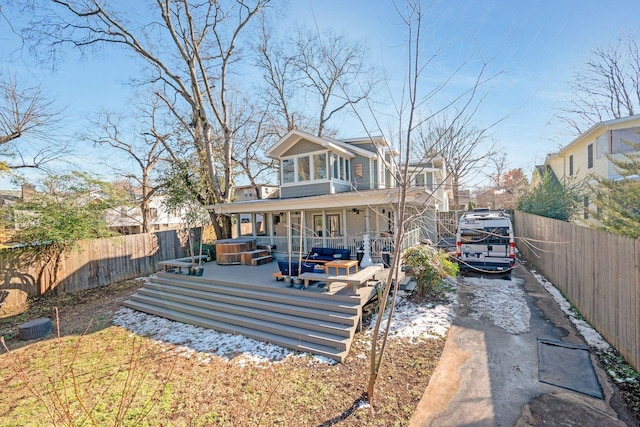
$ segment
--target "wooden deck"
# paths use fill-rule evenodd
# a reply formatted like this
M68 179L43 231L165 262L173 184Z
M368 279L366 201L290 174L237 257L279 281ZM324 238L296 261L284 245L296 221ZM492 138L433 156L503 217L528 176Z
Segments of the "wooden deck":
M360 287L355 294L344 286L333 285L330 293L314 284L307 289L294 289L271 275L279 270L275 262L257 266L243 266L237 265L223 266L210 261L202 265L204 269L203 276L194 276L183 273L160 271L151 280L122 304L136 310L178 321L230 333L234 333L299 351L325 356L341 362L346 358L355 334L361 326L362 306L375 295L375 286Z

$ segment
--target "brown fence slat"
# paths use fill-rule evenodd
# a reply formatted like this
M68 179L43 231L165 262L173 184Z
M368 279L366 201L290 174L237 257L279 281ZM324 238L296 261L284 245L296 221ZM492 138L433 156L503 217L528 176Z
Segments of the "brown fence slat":
M514 215L514 226L517 245L522 257L532 263L541 274L555 285L589 322L637 371L640 367L640 241L569 223L516 211Z
M120 281L147 275L159 270L159 261L181 257L184 252L184 234L177 230L171 230L153 233L119 236L110 238L80 241L77 249L63 256L58 273L59 282L56 291L71 292L103 286ZM0 304L4 303L1 296L14 292L22 292L30 296L39 296L51 289L52 277L49 271L42 274L41 261L29 258L26 252L20 248L0 250Z

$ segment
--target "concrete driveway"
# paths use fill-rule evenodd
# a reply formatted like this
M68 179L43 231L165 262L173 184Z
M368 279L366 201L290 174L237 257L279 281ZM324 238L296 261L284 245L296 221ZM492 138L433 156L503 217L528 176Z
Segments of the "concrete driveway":
M591 357L604 397L600 399L538 381L538 338L581 344L585 343L571 322L544 288L524 266L518 266L513 272L511 281L495 278L495 284L508 293L501 296L506 303L520 298L521 306L505 303L503 311L479 303L481 290L472 279L461 278L458 293L459 302L456 319L448 334L448 338L440 361L410 422L412 426L635 426L633 418L593 356Z

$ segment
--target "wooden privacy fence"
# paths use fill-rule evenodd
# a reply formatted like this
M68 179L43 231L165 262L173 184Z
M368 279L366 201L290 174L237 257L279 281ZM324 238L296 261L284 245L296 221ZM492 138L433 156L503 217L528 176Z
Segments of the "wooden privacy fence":
M636 370L640 370L640 241L565 222L516 211L514 221L517 246L523 257L533 264L537 270L556 286L584 317Z
M79 242L79 248L62 256L57 276L59 281L55 291L71 292L98 287L124 280L147 275L159 270L159 262L165 260L184 256L184 245L186 233L179 230L172 230L154 233L127 235ZM43 268L42 260L34 258L22 248L0 250L0 273L2 280L0 287L0 306L5 307L14 304L28 296L39 296L53 290L53 276L50 268Z

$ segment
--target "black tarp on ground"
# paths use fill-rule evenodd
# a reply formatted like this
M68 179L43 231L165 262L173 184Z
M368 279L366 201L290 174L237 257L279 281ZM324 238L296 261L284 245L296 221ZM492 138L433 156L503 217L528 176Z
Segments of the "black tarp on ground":
M583 345L538 338L538 367L539 381L571 390L602 399L602 391L589 355L589 347Z

